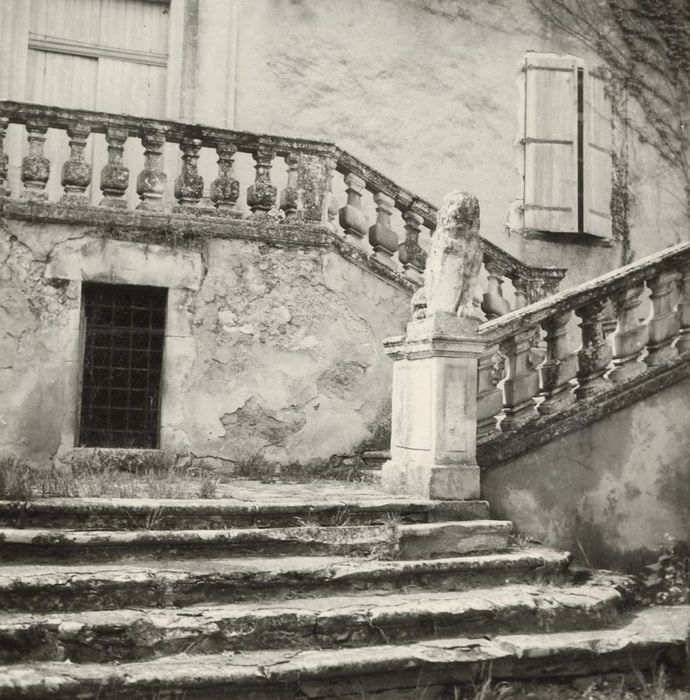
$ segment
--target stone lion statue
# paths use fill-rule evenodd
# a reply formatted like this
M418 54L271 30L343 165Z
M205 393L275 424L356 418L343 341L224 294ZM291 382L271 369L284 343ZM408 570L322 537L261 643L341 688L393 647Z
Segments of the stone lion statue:
M419 319L441 312L455 314L460 317L484 321L484 317L474 300L474 296L483 255L481 241L479 234L480 212L478 201L474 195L458 191L445 195L439 210L436 230L432 237L424 275L424 285L414 295L411 302L413 317Z

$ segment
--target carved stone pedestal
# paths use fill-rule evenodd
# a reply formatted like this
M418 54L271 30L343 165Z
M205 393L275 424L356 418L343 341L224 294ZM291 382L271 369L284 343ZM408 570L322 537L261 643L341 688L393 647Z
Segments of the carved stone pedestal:
M476 335L477 321L458 317L449 313L438 313L431 317L409 323L406 336L385 341L386 352L394 361L393 380L391 459L382 466L382 487L391 493L403 493L440 500L455 499L477 499L480 493L479 467L476 462L477 398L477 362L484 349L484 342Z

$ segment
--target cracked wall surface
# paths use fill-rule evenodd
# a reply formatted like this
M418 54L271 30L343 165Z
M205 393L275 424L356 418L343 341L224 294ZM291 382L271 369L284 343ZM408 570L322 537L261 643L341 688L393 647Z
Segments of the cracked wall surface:
M655 559L659 544L664 542L666 533L679 539L690 540L690 437L687 430L689 415L687 402L690 380L685 380L642 401L496 467L485 470L482 475L482 495L490 501L495 516L512 520L521 533L572 551L582 564L592 567L621 568L633 571Z
M161 406L161 447L201 457L237 461L261 451L269 460L311 462L349 453L387 432L390 395L390 364L382 352L382 338L402 331L408 316L409 293L327 249L306 246L278 247L261 241L210 239L174 247L108 239L85 227L6 220L0 234L0 451L17 453L39 461L63 455L78 444L75 429L80 376L79 322L82 280L169 286Z

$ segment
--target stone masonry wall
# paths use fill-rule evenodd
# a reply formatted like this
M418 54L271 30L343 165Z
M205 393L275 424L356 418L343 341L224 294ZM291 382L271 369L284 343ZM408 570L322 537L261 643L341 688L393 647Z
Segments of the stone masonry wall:
M350 453L389 425L390 364L382 352L382 338L401 332L408 315L409 292L325 247L296 246L282 247L256 240L214 238L176 246L112 239L87 226L44 224L5 219L0 232L0 452L20 454L39 461L68 453L75 444L76 410L81 369L79 333L81 282L86 280L169 286L161 414L161 447L195 455L239 459L262 450L270 460L307 462Z
M640 402L525 454L482 472L483 497L490 501L494 516L513 520L519 532L544 542L570 550L582 564L592 567L623 568L632 571L656 558L655 552L667 533L679 539L690 540L690 436L687 430L690 414L687 401L690 380L685 380Z

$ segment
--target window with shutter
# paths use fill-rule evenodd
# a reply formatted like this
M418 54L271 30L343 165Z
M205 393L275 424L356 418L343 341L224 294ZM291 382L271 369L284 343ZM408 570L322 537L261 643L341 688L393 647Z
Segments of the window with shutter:
M549 54L527 53L524 63L525 110L522 141L524 150L524 229L543 232L582 233L603 237L610 236L611 226L609 207L611 192L611 121L610 104L605 94L603 81L585 70L583 61L575 57Z

